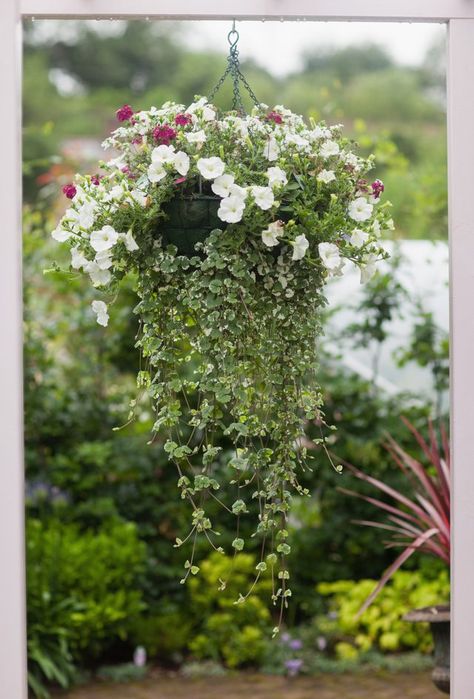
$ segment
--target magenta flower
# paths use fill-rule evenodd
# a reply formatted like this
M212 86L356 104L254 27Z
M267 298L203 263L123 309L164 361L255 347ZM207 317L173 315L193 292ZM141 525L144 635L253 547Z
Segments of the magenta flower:
M185 126L192 122L192 117L190 114L182 113L177 115L176 116L174 120L176 125L183 126Z
M377 179L371 184L372 192L372 193L375 198L379 198L381 194L382 193L383 193L385 188L383 183L381 180Z
M121 172L122 172L130 179L136 179L136 177L132 172L128 165L125 165L125 166L121 168Z
M157 126L153 131L153 136L155 140L160 144L169 145L172 140L177 136L176 132L173 128L166 124L161 126Z
M77 190L75 185L71 183L68 183L62 187L62 191L68 199L73 199L76 194Z
M91 176L91 183L97 186L98 185L99 185L101 177L98 175L95 175Z
M277 124L282 124L283 120L282 116L278 113L274 111L270 111L266 116L267 120L273 121L273 122Z
M119 108L116 112L116 117L120 122L127 121L133 116L134 112L131 106L127 104L126 104Z

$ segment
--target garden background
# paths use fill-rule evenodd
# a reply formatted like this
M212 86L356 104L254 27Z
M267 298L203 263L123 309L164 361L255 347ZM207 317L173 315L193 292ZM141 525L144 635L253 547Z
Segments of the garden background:
M186 674L217 674L237 668L258 668L272 673L340 671L370 667L394 669L427 667L431 641L427 630L400 621L408 609L438 602L448 596L448 573L435 561L416 555L358 622L354 614L395 554L384 549L379 531L353 525L353 519L373 519L371 506L341 493L337 486L364 489L348 474L339 475L316 447L317 467L301 476L313 498L296 500L291 522L293 545L291 565L293 597L286 619L287 632L271 641L272 615L264 582L243 607L232 604L251 576L256 560L251 548L233 560L201 550L201 575L180 586L185 553L172 545L185 527L189 511L176 492L177 476L158 440L148 444L153 417L148 403L140 401L135 422L126 425L130 401L136 397L135 375L138 368L132 279L120 297L107 333L97 324L90 309L92 292L80 277L49 270L59 251L49 235L66 204L60 190L76 170L89 171L102 156L99 143L115 125L115 109L127 102L137 109L172 99L188 104L196 94L208 94L224 69L225 53L190 48L180 25L144 22L114 23L113 32L88 22L58 23L26 23L24 67L24 201L25 365L28 603L30 683L39 696L51 682L66 685L96 671L104 678L125 678L145 672L136 647L146 648L147 664L178 669ZM327 435L333 453L404 491L408 485L381 443L387 431L414 455L418 452L399 416L404 415L425 432L428 415L446 419L448 375L448 336L423 290L406 287L399 273L414 248L399 241L428 240L444 247L447 237L444 41L436 41L418 66L401 65L379 44L316 47L306 53L297 72L276 75L250 59L241 63L257 97L268 104L285 104L298 113L344 125L366 154L374 150L378 160L374 176L383 180L393 206L392 263L357 295L336 294L339 306L328 318L328 335L321 343L321 373L328 422L338 429ZM387 389L380 360L423 377L414 391ZM362 351L367 372L351 371L350 356ZM235 572L225 593L217 591L218 581L232 564ZM223 524L225 545L235 537L232 517ZM232 99L229 85L215 101L224 109ZM423 266L429 253L417 254L410 264ZM308 441L319 436L319 426L309 424ZM404 328L401 338L393 340L393 327ZM445 273L438 282L446 294Z

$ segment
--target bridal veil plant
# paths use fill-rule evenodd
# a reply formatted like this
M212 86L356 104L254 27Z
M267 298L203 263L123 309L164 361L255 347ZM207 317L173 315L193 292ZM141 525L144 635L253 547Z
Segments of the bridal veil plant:
M378 237L390 226L389 205L380 202L384 184L366 179L374 158L363 159L353 152L351 142L341 135L341 127L305 121L284 107L255 106L249 116L236 111L221 113L203 97L187 107L169 101L161 107L135 113L127 104L116 112L120 125L103 144L115 156L100 164L101 175L80 175L62 190L72 202L52 236L71 248L71 267L88 275L98 294L91 306L99 324L107 326L110 305L124 276L134 272L139 301L135 310L141 327L136 341L144 362L137 384L151 396L156 414L153 431L164 440L164 449L177 467L179 493L190 502L190 528L175 545L191 545L183 580L199 571L195 556L197 537L203 537L219 552L218 529L205 509L210 500L217 500L235 517L237 533L232 545L236 553L246 547L238 526L241 518L255 516L255 533L262 545L255 579L267 570L273 582L273 601L283 609L290 594L287 558L291 550L287 526L292 494L308 495L298 480L307 458L303 438L306 421L323 420L321 392L317 379L316 337L321 331L321 312L326 303L323 293L327 278L341 275L347 260L359 267L362 282L373 276L377 261L385 256ZM233 475L229 492L221 493L218 475L224 465ZM232 447L222 452L222 435Z

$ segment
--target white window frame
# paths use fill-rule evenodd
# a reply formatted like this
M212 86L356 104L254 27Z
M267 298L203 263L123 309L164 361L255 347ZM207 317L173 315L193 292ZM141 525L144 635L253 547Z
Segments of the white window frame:
M0 357L0 528L0 695L6 699L26 699L26 652L25 629L22 360L21 227L21 21L23 17L72 19L77 18L222 19L285 20L442 22L447 24L449 37L448 58L448 134L451 339L451 437L454 479L452 491L453 527L452 565L452 644L451 696L455 699L472 699L474 693L474 366L474 268L474 0L198 0L37 0L0 0L0 137L2 145L0 192L1 225L0 230L0 298L2 306Z

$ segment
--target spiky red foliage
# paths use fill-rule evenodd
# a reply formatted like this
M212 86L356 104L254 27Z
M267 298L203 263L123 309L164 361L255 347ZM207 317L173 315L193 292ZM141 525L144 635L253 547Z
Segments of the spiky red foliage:
M403 422L411 432L425 457L424 464L406 452L392 437L388 436L386 446L394 461L410 482L413 494L407 496L378 479L363 472L351 464L345 463L346 468L359 479L368 483L382 493L390 497L389 502L340 487L340 491L367 501L388 515L385 522L361 520L356 523L381 529L392 533L391 537L385 544L387 548L403 547L403 551L383 574L375 589L367 599L359 612L363 613L394 574L415 551L423 551L440 559L449 565L450 561L450 460L449 443L444 426L440 426L440 444L431 420L428 424L428 440L426 441L417 429L406 419L402 417Z

